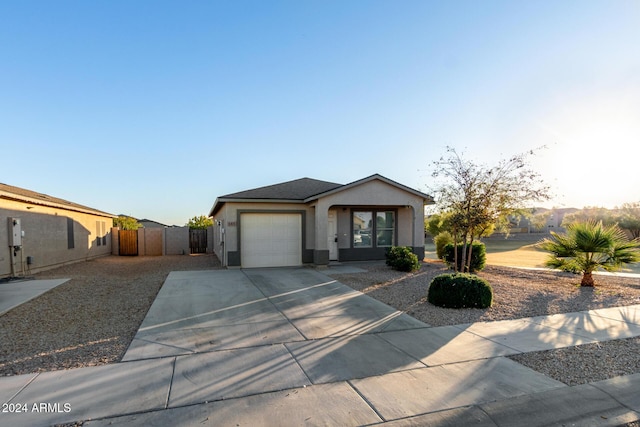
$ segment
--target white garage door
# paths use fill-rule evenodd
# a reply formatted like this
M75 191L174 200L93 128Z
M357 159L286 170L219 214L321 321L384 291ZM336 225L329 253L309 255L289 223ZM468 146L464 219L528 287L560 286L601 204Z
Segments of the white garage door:
M293 266L302 265L302 230L300 214L277 213L242 213L241 218L241 261L242 267L262 267Z

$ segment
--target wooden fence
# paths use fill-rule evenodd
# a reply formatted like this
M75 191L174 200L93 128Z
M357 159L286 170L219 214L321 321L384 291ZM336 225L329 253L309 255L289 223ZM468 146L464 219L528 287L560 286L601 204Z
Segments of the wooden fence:
M119 242L119 255L126 256L138 256L138 234L137 230L119 230L118 234Z
M206 253L207 249L207 229L189 229L190 253Z

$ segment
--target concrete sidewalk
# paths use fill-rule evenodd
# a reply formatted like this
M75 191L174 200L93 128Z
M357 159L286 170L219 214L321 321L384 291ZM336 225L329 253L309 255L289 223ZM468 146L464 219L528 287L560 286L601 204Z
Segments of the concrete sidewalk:
M70 279L26 280L16 280L0 283L0 315L58 286L68 281Z
M581 425L615 425L640 419L640 375L633 375L571 388L504 357L509 355L640 335L640 305L515 320L440 327L432 327L346 286L316 270L301 268L175 272L170 274L120 364L0 378L0 397L8 412L0 412L0 424L36 426L90 419L85 426L120 425L370 425L384 423L391 425L468 425L503 426L572 424Z

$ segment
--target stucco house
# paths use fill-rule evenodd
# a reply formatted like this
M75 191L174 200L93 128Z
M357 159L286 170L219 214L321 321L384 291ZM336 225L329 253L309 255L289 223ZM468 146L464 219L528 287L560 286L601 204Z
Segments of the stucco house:
M332 261L376 260L385 258L386 249L392 246L410 246L421 260L424 256L424 205L433 203L433 199L428 195L376 174L345 185L308 178L300 179L225 195L217 198L209 214L214 220L214 251L224 266L235 267L258 267L295 266L311 263L318 265L325 265Z
M145 228L163 228L170 227L166 225L149 219L139 219L138 222L140 224Z
M65 264L111 254L111 228L114 215L62 199L22 188L0 183L0 278L23 275Z

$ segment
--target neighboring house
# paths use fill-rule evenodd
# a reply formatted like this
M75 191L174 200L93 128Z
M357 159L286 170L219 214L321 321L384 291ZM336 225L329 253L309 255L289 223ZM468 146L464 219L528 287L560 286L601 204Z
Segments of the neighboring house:
M573 213L579 210L575 208L554 208L550 209L544 208L534 208L531 212L535 215L547 215L546 223L540 228L536 228L531 222L530 218L520 217L511 217L511 233L548 233L552 231L561 232L565 231L562 225L565 215Z
M433 203L433 199L428 195L377 174L345 185L306 178L230 194L217 198L209 214L214 220L214 251L224 266L259 267L284 266L295 266L309 263L325 265L332 261L379 260L385 258L386 250L391 246L409 246L422 259L424 255L424 205Z
M548 231L566 231L562 226L565 216L579 211L579 209L575 208L551 208L551 214L547 222L546 227Z
M145 228L164 228L169 227L166 225L152 220L146 219L142 219L138 220L139 225L140 224Z
M0 278L22 275L27 272L34 273L48 268L110 254L111 250L111 229L114 215L44 194L0 183Z

